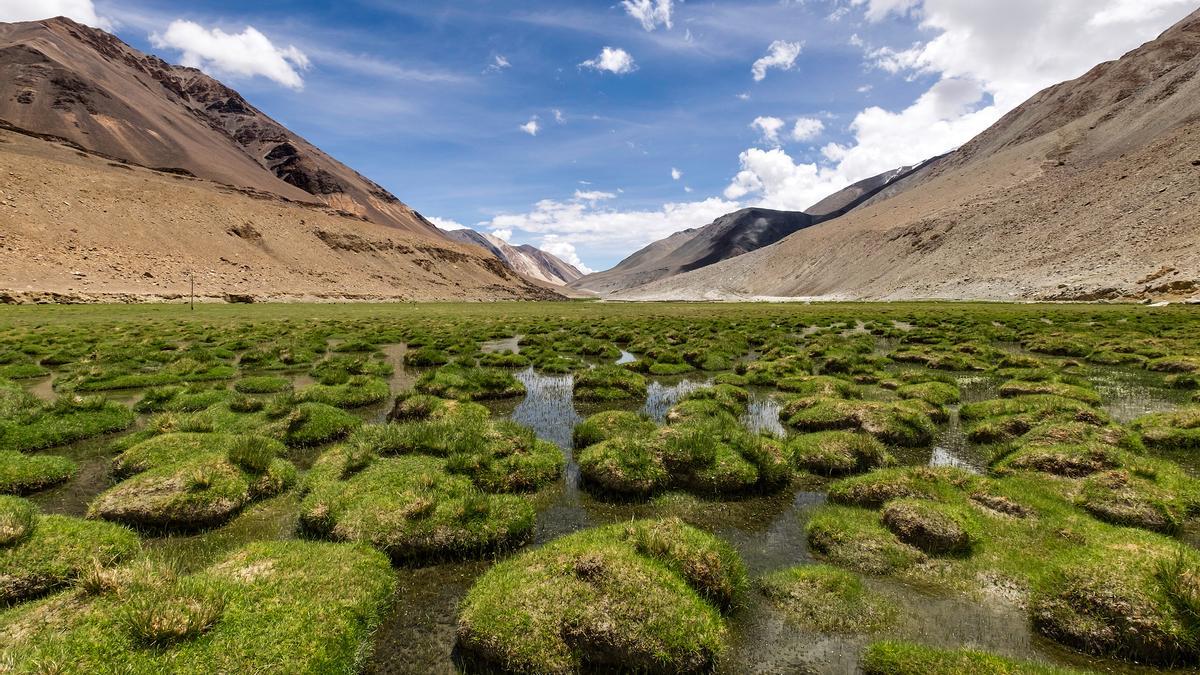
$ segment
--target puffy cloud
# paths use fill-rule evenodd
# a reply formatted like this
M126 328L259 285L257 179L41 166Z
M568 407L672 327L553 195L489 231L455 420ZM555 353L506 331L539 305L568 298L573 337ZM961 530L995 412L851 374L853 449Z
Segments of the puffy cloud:
M779 136L780 132L786 125L785 121L776 117L760 116L753 121L750 126L759 132L764 142L771 145L779 145L780 140Z
M113 30L113 21L97 14L92 0L0 0L0 22L19 22L34 21L61 16L64 16L80 23L105 30Z
M580 67L621 75L634 72L637 68L634 58L622 48L604 47L598 57L582 62Z
M299 72L310 68L309 58L295 46L277 47L264 35L253 27L247 27L239 34L229 34L218 28L207 29L192 21L176 20L170 24L165 33L151 35L150 40L154 47L172 49L182 52L182 65L201 69L215 73L246 77L261 76L293 89L303 89L303 80Z
M671 176L674 181L679 181L683 176L683 172L676 168L671 168Z
M814 118L802 118L797 119L795 123L791 134L793 139L801 142L814 140L823 133L825 126L821 120Z
M803 48L803 43L778 40L770 45L767 55L755 61L752 67L752 73L755 81L759 82L765 79L769 69L774 68L787 71L792 69Z
M427 220L441 230L450 231L469 229L468 227L458 222L451 219L447 219L436 217L427 217Z
M550 235L543 238L538 246L542 250L556 257L574 267L585 275L595 273L593 269L589 267L580 259L576 247L571 243L555 235Z
M566 242L595 256L625 256L631 251L681 230L707 224L719 217L740 208L740 204L715 198L711 198L703 201L682 203L668 203L657 209L622 211L583 201L542 200L528 213L497 215L488 225L493 228L506 228L536 236Z
M868 4L867 17L877 21L892 13L907 13L916 9L922 28L934 34L934 38L899 51L883 49L872 55L877 65L893 72L907 71L916 74L938 74L945 78L977 79L994 98L1001 112L1016 106L1044 87L1080 76L1096 64L1117 57L1154 37L1195 8L1195 0L1011 0L1002 3L965 0L855 0L856 4Z
M621 4L629 15L639 21L646 31L654 31L660 24L669 29L673 28L672 18L673 0L623 0Z
M562 110L558 109L553 109L552 112L556 123L560 124L565 124L567 121L566 117Z
M506 228L492 229L490 234L500 240L508 242L512 239L513 233L512 229Z
M525 133L531 136L537 136L541 129L541 125L538 116L535 115L526 123L519 126L518 128Z
M898 111L871 106L858 114L850 127L854 139L844 144L826 144L822 162L798 163L780 149L749 149L740 155L740 170L723 194L730 199L744 199L775 208L803 209L851 183L898 167L915 164L961 146L1042 88L1081 75L1097 63L1115 58L1152 38L1195 7L1191 0L1011 0L1001 3L968 0L851 0L854 5L867 5L867 19L878 21L892 14L920 16L922 27L934 35L930 40L905 49L868 49L867 59L885 71L908 75L937 76L937 81L911 105Z

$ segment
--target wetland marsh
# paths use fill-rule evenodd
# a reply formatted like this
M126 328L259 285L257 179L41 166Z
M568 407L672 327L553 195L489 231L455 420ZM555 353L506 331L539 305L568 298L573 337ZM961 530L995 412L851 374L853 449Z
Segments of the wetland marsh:
M1200 459L1200 314L1186 307L941 304L750 305L548 304L199 307L194 313L177 306L0 308L0 672L548 672L601 671L762 673L1193 672L1200 663Z

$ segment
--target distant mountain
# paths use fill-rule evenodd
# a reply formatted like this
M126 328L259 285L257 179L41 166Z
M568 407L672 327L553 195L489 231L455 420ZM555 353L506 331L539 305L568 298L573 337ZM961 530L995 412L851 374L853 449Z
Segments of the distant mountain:
M1195 223L1200 204L1196 187L1200 178L1200 10L1152 41L1117 60L1099 65L1080 78L1041 91L963 147L898 178L845 215L802 230L764 249L627 291L619 296L629 299L722 299L791 297L841 299L959 298L1005 300L1200 299L1200 231Z
M317 201L379 224L440 238L436 228L386 190L334 159L251 105L240 94L196 69L173 66L156 57L140 53L111 34L61 18L36 22L0 24L0 118L23 129L64 138L97 152L148 167L167 169L234 186L250 188L299 201Z
M462 229L444 233L452 240L481 247L493 254L510 269L528 278L556 286L564 286L580 278L582 274L578 269L551 254L529 245L513 246L494 236L467 229Z
M451 300L558 299L563 296L521 276L478 248L455 243L386 190L343 165L255 108L236 92L197 70L173 66L133 49L110 34L62 18L0 26L0 205L0 302L172 301L190 293L192 279L202 300Z
M757 208L745 209L722 217L705 227L678 232L665 239L653 243L635 253L610 270L590 275L572 283L571 287L604 295L616 293L676 275L692 271L755 251L818 223L844 215L892 183L912 173L916 167L905 167L859 182L827 198L806 212L788 212Z

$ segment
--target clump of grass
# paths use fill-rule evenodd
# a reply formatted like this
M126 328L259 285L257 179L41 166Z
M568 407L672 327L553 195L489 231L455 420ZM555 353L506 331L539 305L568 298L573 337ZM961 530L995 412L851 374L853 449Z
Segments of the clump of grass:
M26 452L50 448L127 429L134 423L136 416L130 409L117 403L108 401L102 397L86 397L64 396L52 403L24 409L10 417L0 420L0 449Z
M176 582L165 587L149 589L132 594L120 615L119 622L123 629L135 643L145 647L164 649L181 642L193 640L213 628L220 618L225 608L226 600L222 589L214 585Z
M726 575L744 575L739 559L717 539L680 523L636 523L581 531L499 564L478 580L461 605L458 628L459 644L468 654L492 666L515 672L566 672L591 667L616 667L659 672L700 672L713 669L726 649L728 631L719 605L712 603L698 583L725 589L742 585ZM725 560L729 567L710 571L704 561ZM696 578L697 562L710 576Z
M275 459L286 452L286 448L280 443L271 439L260 436L237 436L230 444L227 451L227 456L230 462L248 472L255 474L263 474L268 470Z
M626 411L604 411L590 416L574 428L573 437L574 445L579 448L587 447L623 435L644 435L652 432L657 428L652 420L638 414Z
M411 392L397 398L393 409L389 415L388 420L395 422L421 421L429 418L445 406L445 400L436 396Z
M839 430L860 431L871 434L883 442L902 447L923 447L931 444L937 430L926 409L919 407L916 401L906 401L895 403L871 401L857 401L829 398L801 398L790 401L780 415L792 427L803 432L813 432Z
M493 400L517 397L525 394L525 386L510 373L499 369L471 367L455 363L447 365L426 374L417 382L416 389L422 393L449 399L470 400Z
M894 603L867 589L860 577L853 573L826 565L812 565L790 568L773 574L763 579L760 586L763 594L793 622L807 629L824 633L869 633L879 631L894 625L899 611Z
M811 548L831 563L866 574L879 575L893 575L902 573L927 560L927 556L919 550L898 540L891 532L879 524L877 515L867 510L842 507L829 507L817 513L809 522L806 529L807 540Z
M24 500L12 497L0 496L0 548L15 546L30 536L35 526L36 518L36 510L32 504Z
M293 409L278 423L271 430L271 435L280 440L290 447L309 447L333 441L344 437L362 424L361 420L348 412L322 403L303 403Z
M343 383L334 385L316 384L296 392L296 400L300 402L317 403L344 409L355 409L382 402L390 396L389 384L384 380L365 375L354 375Z

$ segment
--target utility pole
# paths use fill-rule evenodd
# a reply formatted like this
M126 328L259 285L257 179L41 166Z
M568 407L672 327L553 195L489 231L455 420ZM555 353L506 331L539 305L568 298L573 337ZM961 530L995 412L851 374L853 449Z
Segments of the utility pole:
M191 311L194 311L194 293L195 289L194 276L194 272L189 272L191 290L190 291L190 307Z

